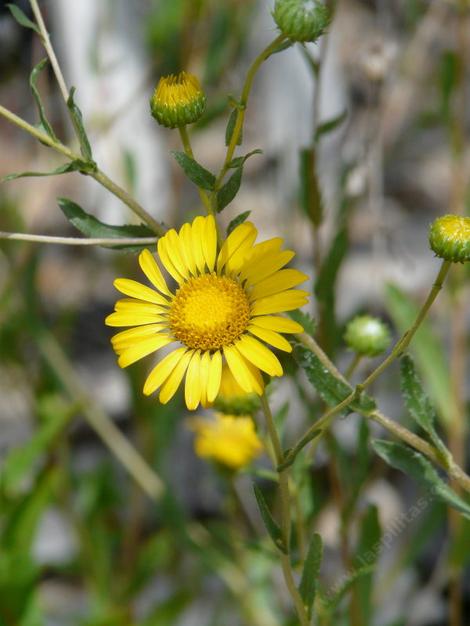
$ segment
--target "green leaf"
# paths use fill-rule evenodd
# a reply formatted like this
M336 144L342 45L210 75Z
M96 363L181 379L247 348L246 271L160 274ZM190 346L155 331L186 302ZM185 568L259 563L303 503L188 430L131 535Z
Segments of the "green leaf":
M303 570L299 587L299 592L303 602L309 618L311 617L312 607L314 603L317 587L317 581L319 576L323 553L323 545L321 536L317 533L314 533L311 540L308 551Z
M343 598L352 586L359 578L372 572L373 572L374 566L365 566L348 572L346 576L345 574L334 587L332 591L327 596L322 598L323 603L325 608L328 613L332 614Z
M231 169L235 169L240 167L243 166L246 161L252 156L258 154L263 154L263 151L260 149L254 149L248 153L243 156L237 157L231 160L228 166Z
M39 412L44 414L44 421L34 435L23 446L12 448L5 460L1 475L2 484L7 493L13 491L19 483L32 468L37 459L46 452L48 448L64 429L70 420L71 414L68 406L63 405L59 398L52 396L46 396L42 401Z
M381 531L379 519L378 510L375 505L369 505L362 517L356 554L354 560L354 566L358 568L365 565L370 566L374 566L378 559L382 547L380 542L381 538ZM360 620L361 625L367 626L371 623L373 618L372 594L373 577L371 572L360 577L356 582L358 601L358 609L361 613Z
M319 125L315 132L315 143L324 135L329 133L333 131L340 126L347 117L347 110L345 110L336 116L320 124Z
M314 148L300 149L300 179L301 187L300 191L301 199L301 204L305 213L313 224L317 227L322 223L323 217L323 204L316 169L316 153Z
M55 141L57 141L57 137L54 132L47 118L42 100L37 87L37 81L40 73L48 63L48 58L44 58L34 67L30 75L29 82L38 111L42 129Z
M13 4L7 4L7 8L8 7L14 19L22 26L33 30L41 37L42 37L41 33L36 23L32 22L18 6Z
M93 216L87 213L78 205L72 201L66 198L59 198L58 203L60 208L71 224L87 237L95 238L116 238L116 244L111 246L104 246L102 247L125 249L133 251L140 250L148 246L148 244L136 245L119 245L119 238L154 237L155 233L146 226L142 224L138 225L109 225L100 221Z
M190 180L200 188L210 191L214 189L216 179L214 175L203 167L192 158L183 152L177 151L173 151L172 154L174 155L175 159Z
M229 147L233 135L239 110L238 108L234 108L230 114L226 129L225 136L225 145ZM241 145L243 140L243 132L241 128L236 145Z
M391 442L384 440L373 440L372 445L377 454L389 465L400 470L406 474L414 478L426 488L431 490L434 496L462 513L466 518L470 519L470 505L453 491L440 477L429 461L420 453L400 443Z
M272 540L278 549L287 554L287 550L283 539L282 532L280 528L272 516L261 490L255 483L253 486L255 495L263 522Z
M20 178L27 177L39 177L52 176L64 174L77 171L82 171L87 165L84 161L75 160L64 164L53 170L49 172L39 172L29 171L17 173L14 173L7 175L0 180L0 184L6 182Z
M217 194L217 212L221 212L235 197L240 187L243 173L243 167L239 167L232 175L227 182L220 190Z
M450 374L442 343L428 321L424 320L416 333L408 350L414 355L417 368L421 375L430 394L432 400L445 424L449 424L452 416ZM394 285L388 285L385 293L388 310L398 330L403 333L410 328L416 318L419 308L404 292Z
M312 337L315 335L317 328L317 324L315 319L310 315L298 309L299 310L290 311L288 314L292 319L303 326L305 332Z
M295 42L291 40L286 40L278 45L270 54L269 56L279 53L293 46Z
M324 366L316 355L307 348L298 343L294 348L293 355L297 362L305 371L309 380L316 389L323 400L330 406L335 406L347 398L353 392L353 388L346 381L339 378L334 375ZM362 393L359 397L351 401L349 409L353 411L357 411L363 414L367 414L373 411L376 407L374 400L369 396Z
M233 219L229 224L227 228L227 235L228 235L238 226L244 222L245 222L251 213L250 209L240 214Z
M434 444L447 460L449 457L449 452L435 430L434 425L437 419L437 414L428 397L424 391L415 370L414 362L409 355L404 355L401 360L400 366L401 380L401 387L406 406L411 416L418 424L429 436Z
M75 102L74 98L76 87L71 87L67 102L67 106L70 112L72 119L72 121L78 137L82 156L89 162L93 162L93 158L91 146L83 124L83 119L81 111Z

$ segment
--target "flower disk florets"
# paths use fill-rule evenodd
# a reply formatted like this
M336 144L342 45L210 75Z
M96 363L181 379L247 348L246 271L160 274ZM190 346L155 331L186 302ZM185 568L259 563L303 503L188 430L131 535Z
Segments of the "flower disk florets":
M346 344L355 352L359 355L372 357L377 356L385 352L391 343L391 339L389 330L386 324L379 319L368 315L356 316L352 321L348 323L344 337Z
M314 42L321 36L329 24L331 19L330 12L327 7L315 0L276 0L273 15L274 20L282 33L287 37L293 41L304 42Z
M216 350L232 343L246 330L250 319L250 307L247 295L239 283L232 279L212 273L192 278L182 285L177 291L170 309L169 317L171 330L176 338L190 348L205 350Z
M151 111L154 118L162 125L169 128L173 128L182 127L188 124L194 123L200 119L205 109L206 99L199 82L196 76L183 71L176 75L171 75L161 78L150 101Z
M430 228L429 235L429 241L431 248L437 256L448 261L464 263L470 261L470 217L459 216L455 215L445 215L435 220Z

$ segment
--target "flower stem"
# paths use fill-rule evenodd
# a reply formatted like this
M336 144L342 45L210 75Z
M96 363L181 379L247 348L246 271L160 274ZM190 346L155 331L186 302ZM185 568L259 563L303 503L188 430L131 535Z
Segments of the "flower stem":
M157 243L157 237L125 238L84 238L65 237L42 235L38 235L26 233L15 233L0 231L0 239L23 241L37 243L57 244L66 245L91 246L96 245L105 246L150 245Z
M281 528L284 544L286 548L287 554L280 552L281 564L284 576L285 582L294 603L301 626L309 626L309 621L303 603L295 583L291 565L290 552L290 532L291 528L290 509L290 499L287 468L278 472L279 476L281 515ZM262 408L265 416L267 429L272 445L277 466L281 465L283 457L281 443L274 422L271 410L265 392L261 397Z

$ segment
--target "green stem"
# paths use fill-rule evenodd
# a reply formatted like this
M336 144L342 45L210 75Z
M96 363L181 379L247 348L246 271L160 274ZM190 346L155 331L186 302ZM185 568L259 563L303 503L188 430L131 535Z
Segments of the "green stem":
M309 621L303 603L294 580L291 564L290 553L290 531L291 527L290 512L290 500L287 470L278 471L279 477L280 493L281 515L281 529L287 554L280 552L281 564L284 576L285 582L294 603L301 626L309 626ZM265 392L261 397L262 408L265 416L268 433L271 441L277 466L281 465L283 457L281 444L267 398Z
M356 353L350 363L345 373L345 378L349 380L355 371L361 361L362 361L363 355L359 354Z
M182 126L178 128L185 153L194 160L194 156L186 126ZM202 202L206 209L208 214L211 214L215 216L215 211L209 198L205 190L199 187L198 188L198 192Z
M88 174L95 179L95 180L123 202L151 228L155 232L157 236L163 236L165 233L165 228L160 224L149 214L145 210L135 199L100 170L95 171ZM54 140L45 133L33 126L4 107L0 105L0 115L12 123L28 133L44 144L73 161L82 161L84 157L75 153L60 142Z
M215 187L216 192L219 188L228 169L240 137L244 122L245 112L249 97L255 75L261 65L286 38L282 33L272 41L259 55L254 61L248 70L239 103L239 106L233 132L228 146L225 160L223 165L216 180Z

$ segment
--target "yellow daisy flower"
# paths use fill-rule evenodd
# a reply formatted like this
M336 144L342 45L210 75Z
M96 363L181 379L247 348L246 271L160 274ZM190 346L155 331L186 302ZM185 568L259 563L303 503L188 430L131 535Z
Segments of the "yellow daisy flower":
M191 224L185 223L177 233L173 228L158 240L157 249L160 262L176 283L176 289L170 289L155 259L147 249L139 255L140 267L153 287L123 277L114 281L115 288L127 297L117 301L114 312L106 318L106 325L118 327L133 327L118 333L112 339L113 348L119 356L118 365L123 368L171 344L173 348L150 372L143 389L144 395L150 395L160 388L159 399L164 404L171 399L185 376L185 399L187 407L192 410L215 399L220 389L222 365L226 362L238 384L247 393L263 394L263 381L260 370L271 376L281 376L283 371L278 358L266 344L287 352L291 352L291 346L280 333L297 333L303 330L299 324L276 314L298 308L307 302L308 292L292 289L307 279L306 275L295 269L281 269L295 256L293 251L281 249L283 239L275 238L255 245L257 231L252 223L243 223L233 230L218 251L215 219L211 216L198 216Z
M196 453L201 458L210 459L227 466L234 470L238 470L252 462L263 451L263 445L256 432L254 422L250 416L242 416L224 415L216 413L213 419L197 418L190 420L189 426L197 433L194 444Z

